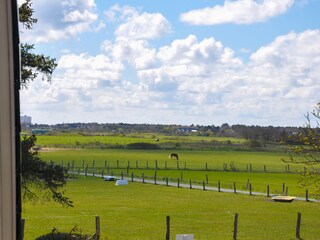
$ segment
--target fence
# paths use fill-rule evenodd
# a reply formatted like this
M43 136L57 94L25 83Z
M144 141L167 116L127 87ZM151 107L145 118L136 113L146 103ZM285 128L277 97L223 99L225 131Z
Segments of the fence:
M101 234L100 217L96 215L95 220L95 232L91 239L96 240L100 240ZM239 230L238 228L239 218L239 214L235 213L234 217L233 228L233 240L237 240L238 238L238 234ZM165 239L168 240L172 239L171 236L171 220L170 216L166 216L166 228L164 232L165 232ZM301 214L302 213L298 212L297 217L297 221L295 231L295 235L297 239L301 239ZM24 239L24 229L25 221L23 218L21 222L22 226L22 240Z
M214 165L209 165L207 162L203 164L203 167L198 167L188 166L187 162L175 161L176 160L158 162L158 160L152 161L144 161L146 162L138 161L122 161L118 160L114 161L106 160L101 164L98 167L94 159L90 165L90 168L105 169L119 169L128 170L132 169L143 170L149 170L153 169L160 170L176 170L199 171L218 171L241 172L254 172L277 173L295 173L297 169L292 169L290 164L284 164L281 168L269 167L266 165L255 165L251 163L247 164L241 164L237 165L233 162L227 163L223 163L221 167ZM73 170L76 168L89 168L89 164L83 160L81 166L75 166L75 161L73 160L70 164L69 160L66 164L62 159L61 165L67 168Z
M69 171L69 173L87 176L99 177L104 178L105 175L118 176L118 178L130 180L133 182L149 183L170 186L184 187L184 188L209 190L213 191L235 193L239 193L253 195L265 195L268 197L279 194L288 196L289 192L289 187L284 183L277 189L271 192L270 185L266 185L265 192L253 192L253 183L250 182L250 179L247 179L246 185L240 189L236 181L231 184L226 184L222 188L222 182L218 181L214 183L209 181L207 173L204 178L206 180L199 181L195 181L191 179L184 179L182 171L179 178L159 177L157 174L157 170L154 171L154 175L148 177L143 171L141 175L135 175L132 171L130 175L128 171L124 172L119 169L109 169L111 168L103 169L98 172L96 168L89 168L88 166L81 172L79 167L77 171ZM309 193L308 189L306 189L304 198L296 198L299 200L312 201L316 201L309 198Z

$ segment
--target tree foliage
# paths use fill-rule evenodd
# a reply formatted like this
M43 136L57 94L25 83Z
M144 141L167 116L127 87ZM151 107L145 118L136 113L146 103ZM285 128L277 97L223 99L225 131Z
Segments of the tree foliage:
M314 109L311 114L307 114L306 119L306 125L302 132L299 135L299 139L302 144L294 146L289 147L289 151L290 153L289 158L284 160L285 162L297 164L302 164L304 167L304 169L300 171L301 175L299 182L303 187L311 186L315 188L315 194L320 195L320 132L320 101Z
M72 206L72 202L69 198L64 196L64 192L60 190L66 185L68 176L67 169L59 165L56 165L52 162L45 162L39 157L37 149L35 147L36 138L35 134L30 136L24 136L21 143L22 163L22 194L25 199L38 199L40 198L46 200L52 199L57 202L65 206Z
M33 24L37 23L37 19L33 18L32 17L32 16L34 12L33 7L32 9L32 4L31 0L27 0L19 6L19 20L23 25L26 29L31 29L33 25Z
M34 45L28 44L21 44L21 49L20 47L21 53L21 83L23 87L27 87L27 84L38 76L38 73L42 73L42 79L50 82L51 81L51 77L57 65L55 61L57 61L54 59L49 57L42 54L36 54L31 51L34 49Z
M21 52L21 87L27 87L29 82L34 80L40 72L42 75L42 79L50 82L53 72L57 66L56 59L51 57L40 54L33 53L34 45L30 44L21 44L20 48ZM34 11L32 7L32 3L31 0L27 0L19 6L19 20L26 29L32 29L33 24L37 23L37 19L32 18Z
M39 157L38 153L34 148L36 140L35 134L29 137L24 136L21 141L21 156L22 160L21 173L22 176L21 181L22 195L24 199L43 199L48 200L52 199L64 206L72 206L72 201L64 195L63 188L66 185L68 176L67 169L52 162L45 162ZM30 81L34 80L40 72L43 76L44 80L51 81L51 77L57 65L56 60L42 54L36 54L31 51L34 50L34 45L28 44L21 44L21 80L20 82L22 87L27 87ZM33 12L32 4L31 0L27 0L19 6L19 20L26 29L32 29L33 24L37 23L37 19L32 18Z

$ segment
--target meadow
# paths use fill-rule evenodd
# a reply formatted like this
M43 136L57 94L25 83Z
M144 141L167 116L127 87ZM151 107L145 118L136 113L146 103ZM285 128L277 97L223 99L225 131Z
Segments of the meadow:
M135 177L141 178L142 174L147 178L153 179L154 175L160 180L164 180L167 177L173 182L181 181L181 183L190 181L190 179L196 184L201 185L204 180L208 186L217 187L219 180L221 183L221 187L231 189L235 181L239 189L244 190L248 190L248 181L252 184L253 190L259 192L266 192L269 184L271 193L276 194L283 193L283 183L288 188L288 193L303 197L306 191L297 184L299 176L297 172L300 168L296 166L289 166L290 172L288 172L288 164L280 160L286 156L282 153L267 152L203 151L178 151L180 160L179 161L168 159L170 151L160 150L135 150L103 149L81 149L79 150L62 150L41 152L41 157L45 160L68 166L71 171L84 173L85 172L99 174L109 175L111 174L119 176L123 175L130 177L133 173ZM312 196L312 189L310 189L310 196Z
M285 152L273 151L226 151L222 148L218 150L187 150L182 147L185 142L204 142L203 137L196 136L171 139L174 144L180 141L180 148L172 149L139 150L123 148L119 149L83 147L85 140L79 138L80 145L76 144L74 136L69 141L67 136L59 140L59 136L38 136L38 145L52 147L43 149L39 152L42 159L64 165L71 171L90 174L94 173L97 177L81 176L70 179L66 188L66 193L74 202L74 208L65 209L53 203L41 204L24 203L23 215L26 220L26 239L33 239L37 236L50 232L54 227L63 232L68 232L77 225L84 233L94 233L94 217L99 214L101 221L102 239L165 239L165 217L170 214L172 223L172 239L179 233L194 233L197 240L212 239L232 239L234 214L239 212L239 239L295 239L295 228L297 212L302 212L302 239L318 239L320 232L316 225L319 220L320 212L319 203L296 201L289 203L277 203L265 196L251 196L239 194L172 187L130 181L128 186L117 187L113 182L102 181L101 175L111 175L151 179L155 177L161 182L168 178L170 182L190 183L200 185L205 181L207 186L217 187L219 181L222 188L232 189L235 182L238 190L248 191L248 183L252 184L253 191L265 193L268 184L270 188L270 194L284 194L284 184L290 195L301 197L305 196L305 189L298 186L298 176L297 171L302 169L301 166L288 165L280 159L286 157ZM140 141L139 136L113 139L115 144L124 146L131 141ZM179 154L179 161L167 158L173 151ZM245 144L244 140L222 140L234 144ZM143 136L153 142L155 136ZM105 139L111 138L98 137L107 141L103 144L111 144ZM52 148L60 141L59 148ZM312 197L312 188L309 195Z
M166 229L166 216L171 216L171 239L175 239L176 234L193 233L196 240L232 239L234 214L239 213L238 239L295 239L295 229L298 211L302 213L301 238L306 239L319 239L320 231L318 224L320 220L320 208L318 203L295 201L291 203L284 203L274 202L265 197L197 190L129 182L129 186L115 186L114 182L106 182L99 178L87 177L80 177L70 181L67 186L66 193L74 202L74 207L66 209L52 203L46 204L38 204L24 203L23 214L26 221L26 232L25 239L33 239L37 236L50 232L54 228L62 232L68 232L76 226L84 233L94 234L95 228L95 215L100 216L101 226L101 239L116 240L138 240L147 239L152 240L165 239Z

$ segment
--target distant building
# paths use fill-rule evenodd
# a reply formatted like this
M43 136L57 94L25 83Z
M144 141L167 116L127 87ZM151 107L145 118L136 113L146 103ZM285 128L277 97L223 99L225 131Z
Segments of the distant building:
M188 133L192 132L194 133L198 131L198 128L191 126L180 126L182 127L178 127L177 130L179 132L183 132Z
M32 124L32 118L30 116L24 115L25 116L20 116L20 120L21 124L25 125L29 125Z

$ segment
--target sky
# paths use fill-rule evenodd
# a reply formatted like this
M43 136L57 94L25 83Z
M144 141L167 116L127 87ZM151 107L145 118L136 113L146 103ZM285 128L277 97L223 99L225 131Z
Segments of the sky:
M34 16L38 21L30 31L20 27L20 42L35 44L35 51L55 58L58 64L50 83L43 81L41 75L20 92L21 106L21 115L32 116L32 123L44 123L48 124L78 122L119 123L177 124L186 125L220 125L224 123L269 126L303 126L305 122L305 115L313 110L320 99L320 0L137 0L109 1L101 0L69 0L53 1L33 0Z

